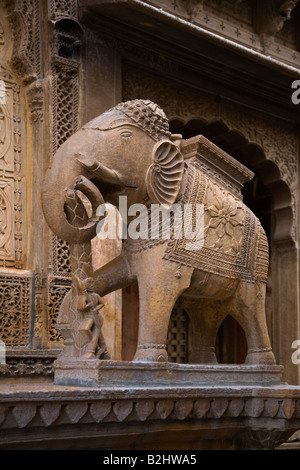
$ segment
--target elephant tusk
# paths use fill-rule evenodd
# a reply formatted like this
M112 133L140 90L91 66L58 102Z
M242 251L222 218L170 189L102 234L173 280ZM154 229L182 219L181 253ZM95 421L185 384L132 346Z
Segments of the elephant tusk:
M75 190L79 190L88 198L91 203L92 209L92 218L96 217L96 213L98 206L105 203L104 199L101 193L97 187L89 180L85 177L81 175L76 179L76 180L73 186Z
M96 179L104 183L115 185L123 187L124 185L115 171L110 169L106 167L98 161L94 159L89 156L82 154L75 154L75 156L80 163L89 171L91 172Z

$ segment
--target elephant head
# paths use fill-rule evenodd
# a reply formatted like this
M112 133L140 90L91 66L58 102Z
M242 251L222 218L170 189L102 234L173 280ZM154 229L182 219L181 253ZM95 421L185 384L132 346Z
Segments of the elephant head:
M181 136L171 135L167 119L163 111L155 104L148 100L132 100L118 105L86 124L60 147L54 157L46 174L42 191L42 204L46 221L55 234L71 244L82 243L92 239L96 234L97 223L96 208L105 201L117 205L119 195L127 196L129 205L147 200L169 207L175 202L180 188L184 170L184 161L179 147ZM84 227L76 227L70 224L66 217L65 208L66 195L70 189L80 190L88 197L92 206L92 214Z

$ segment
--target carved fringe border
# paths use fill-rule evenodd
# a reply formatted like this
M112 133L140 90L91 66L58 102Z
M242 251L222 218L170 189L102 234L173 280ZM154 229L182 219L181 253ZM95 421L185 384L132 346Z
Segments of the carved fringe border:
M118 399L112 400L106 399L72 402L55 401L53 398L43 402L36 396L36 402L0 403L0 428L4 429L43 426L83 423L118 422L134 422L160 420L213 419L230 418L258 418L262 417L288 420L295 419L300 419L300 400L288 398L244 397L245 398L231 397L224 398L218 397L159 399Z

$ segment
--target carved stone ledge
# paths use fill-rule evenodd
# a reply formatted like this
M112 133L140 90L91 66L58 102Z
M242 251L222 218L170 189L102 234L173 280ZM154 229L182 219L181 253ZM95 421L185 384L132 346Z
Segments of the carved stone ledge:
M15 381L22 377L29 377L37 376L41 378L44 377L51 377L52 381L54 371L53 364L60 350L52 349L54 350L7 350L6 359L5 364L0 364L0 382L6 382L12 379Z
M215 443L222 438L226 427L226 439L236 448L274 448L287 440L300 426L300 388L287 386L265 387L260 386L202 387L134 387L130 388L118 387L100 389L67 387L47 385L39 386L30 384L26 385L0 386L0 448L29 448L34 442L35 448L46 449L47 446L60 448L76 443L76 448L85 449L152 449L160 441L160 448L170 448L172 442L177 442L177 448L194 449L205 448L206 442L211 441L213 432ZM185 432L185 440L179 438Z
M150 362L133 362L91 359L83 359L61 356L54 363L55 375L55 384L60 385L91 386L95 387L114 386L137 386L141 384L150 388L154 385L179 386L183 383L190 386L195 386L199 384L212 386L216 383L224 385L248 384L279 385L282 373L282 366L270 366L266 365L256 366L249 365L185 364Z

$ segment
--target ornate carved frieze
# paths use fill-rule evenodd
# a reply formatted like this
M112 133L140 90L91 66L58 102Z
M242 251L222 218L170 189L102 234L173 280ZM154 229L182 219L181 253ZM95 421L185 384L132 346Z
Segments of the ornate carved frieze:
M32 285L33 281L31 273L8 270L0 272L0 304L1 308L0 331L0 339L5 343L6 347L28 347L30 342L32 309Z
M224 439L224 426L228 427L226 438L238 446L256 449L272 449L284 442L299 428L300 412L299 390L286 390L282 387L269 390L265 387L213 387L209 389L209 397L207 388L177 388L173 390L158 388L131 388L124 399L124 389L110 388L98 391L79 389L76 394L70 389L56 389L45 383L42 390L35 390L30 387L14 385L13 390L8 387L1 394L0 423L1 445L24 441L20 438L26 433L26 442L41 443L43 434L47 437L46 441L48 446L53 434L56 442L61 438L61 446L66 439L66 425L68 430L68 437L79 446L92 439L96 448L107 449L107 426L110 426L110 448L118 448L120 436L127 432L130 425L132 437L132 448L144 448L141 439L141 430L148 433L151 429L155 430L156 441L147 440L147 445L157 445L157 433L166 434L171 432L170 443L174 437L174 425L178 430L177 440L186 428L188 422L193 424L192 438L187 435L186 442L194 444L204 438L212 439L212 431L216 440L220 438ZM78 428L80 432L80 444L78 438Z
M6 358L6 363L0 366L0 376L7 377L20 377L37 375L38 376L51 376L53 373L53 364L55 358L49 357L45 357L41 354L40 358L35 356L30 357L26 356L18 357L14 356Z
M14 33L14 48L11 63L18 74L24 82L30 82L40 76L41 69L40 44L40 24L39 19L41 2L38 0L13 0L8 2L7 3L7 7L11 26Z
M278 167L280 171L282 179L287 183L293 194L296 190L297 186L297 170L298 166L297 159L297 139L292 127L288 124L281 121L279 125L277 120L271 117L264 119L256 113L250 110L246 111L240 107L235 106L228 102L222 104L222 114L228 127L232 129L234 128L240 130L249 142L254 142L261 146L265 153L267 158L273 161Z
M71 18L75 19L76 21L78 18L78 8L77 1L71 0L48 0L48 6L49 18L56 21L60 19Z
M0 218L0 265L6 267L14 267L23 268L24 248L23 244L24 230L24 209L23 200L24 190L22 178L24 172L23 163L23 155L24 149L23 145L20 89L18 85L12 81L12 77L8 70L3 65L0 69L0 78L2 85L2 97L0 105Z
M78 63L74 63L63 58L55 57L53 68L54 76L52 84L53 124L53 152L54 154L59 146L78 129L78 117L79 87L78 76L79 70Z
M14 222L11 216L13 214L14 198L14 189L13 180L4 180L4 179L0 181L0 256L6 260L15 260L15 247L14 226Z

